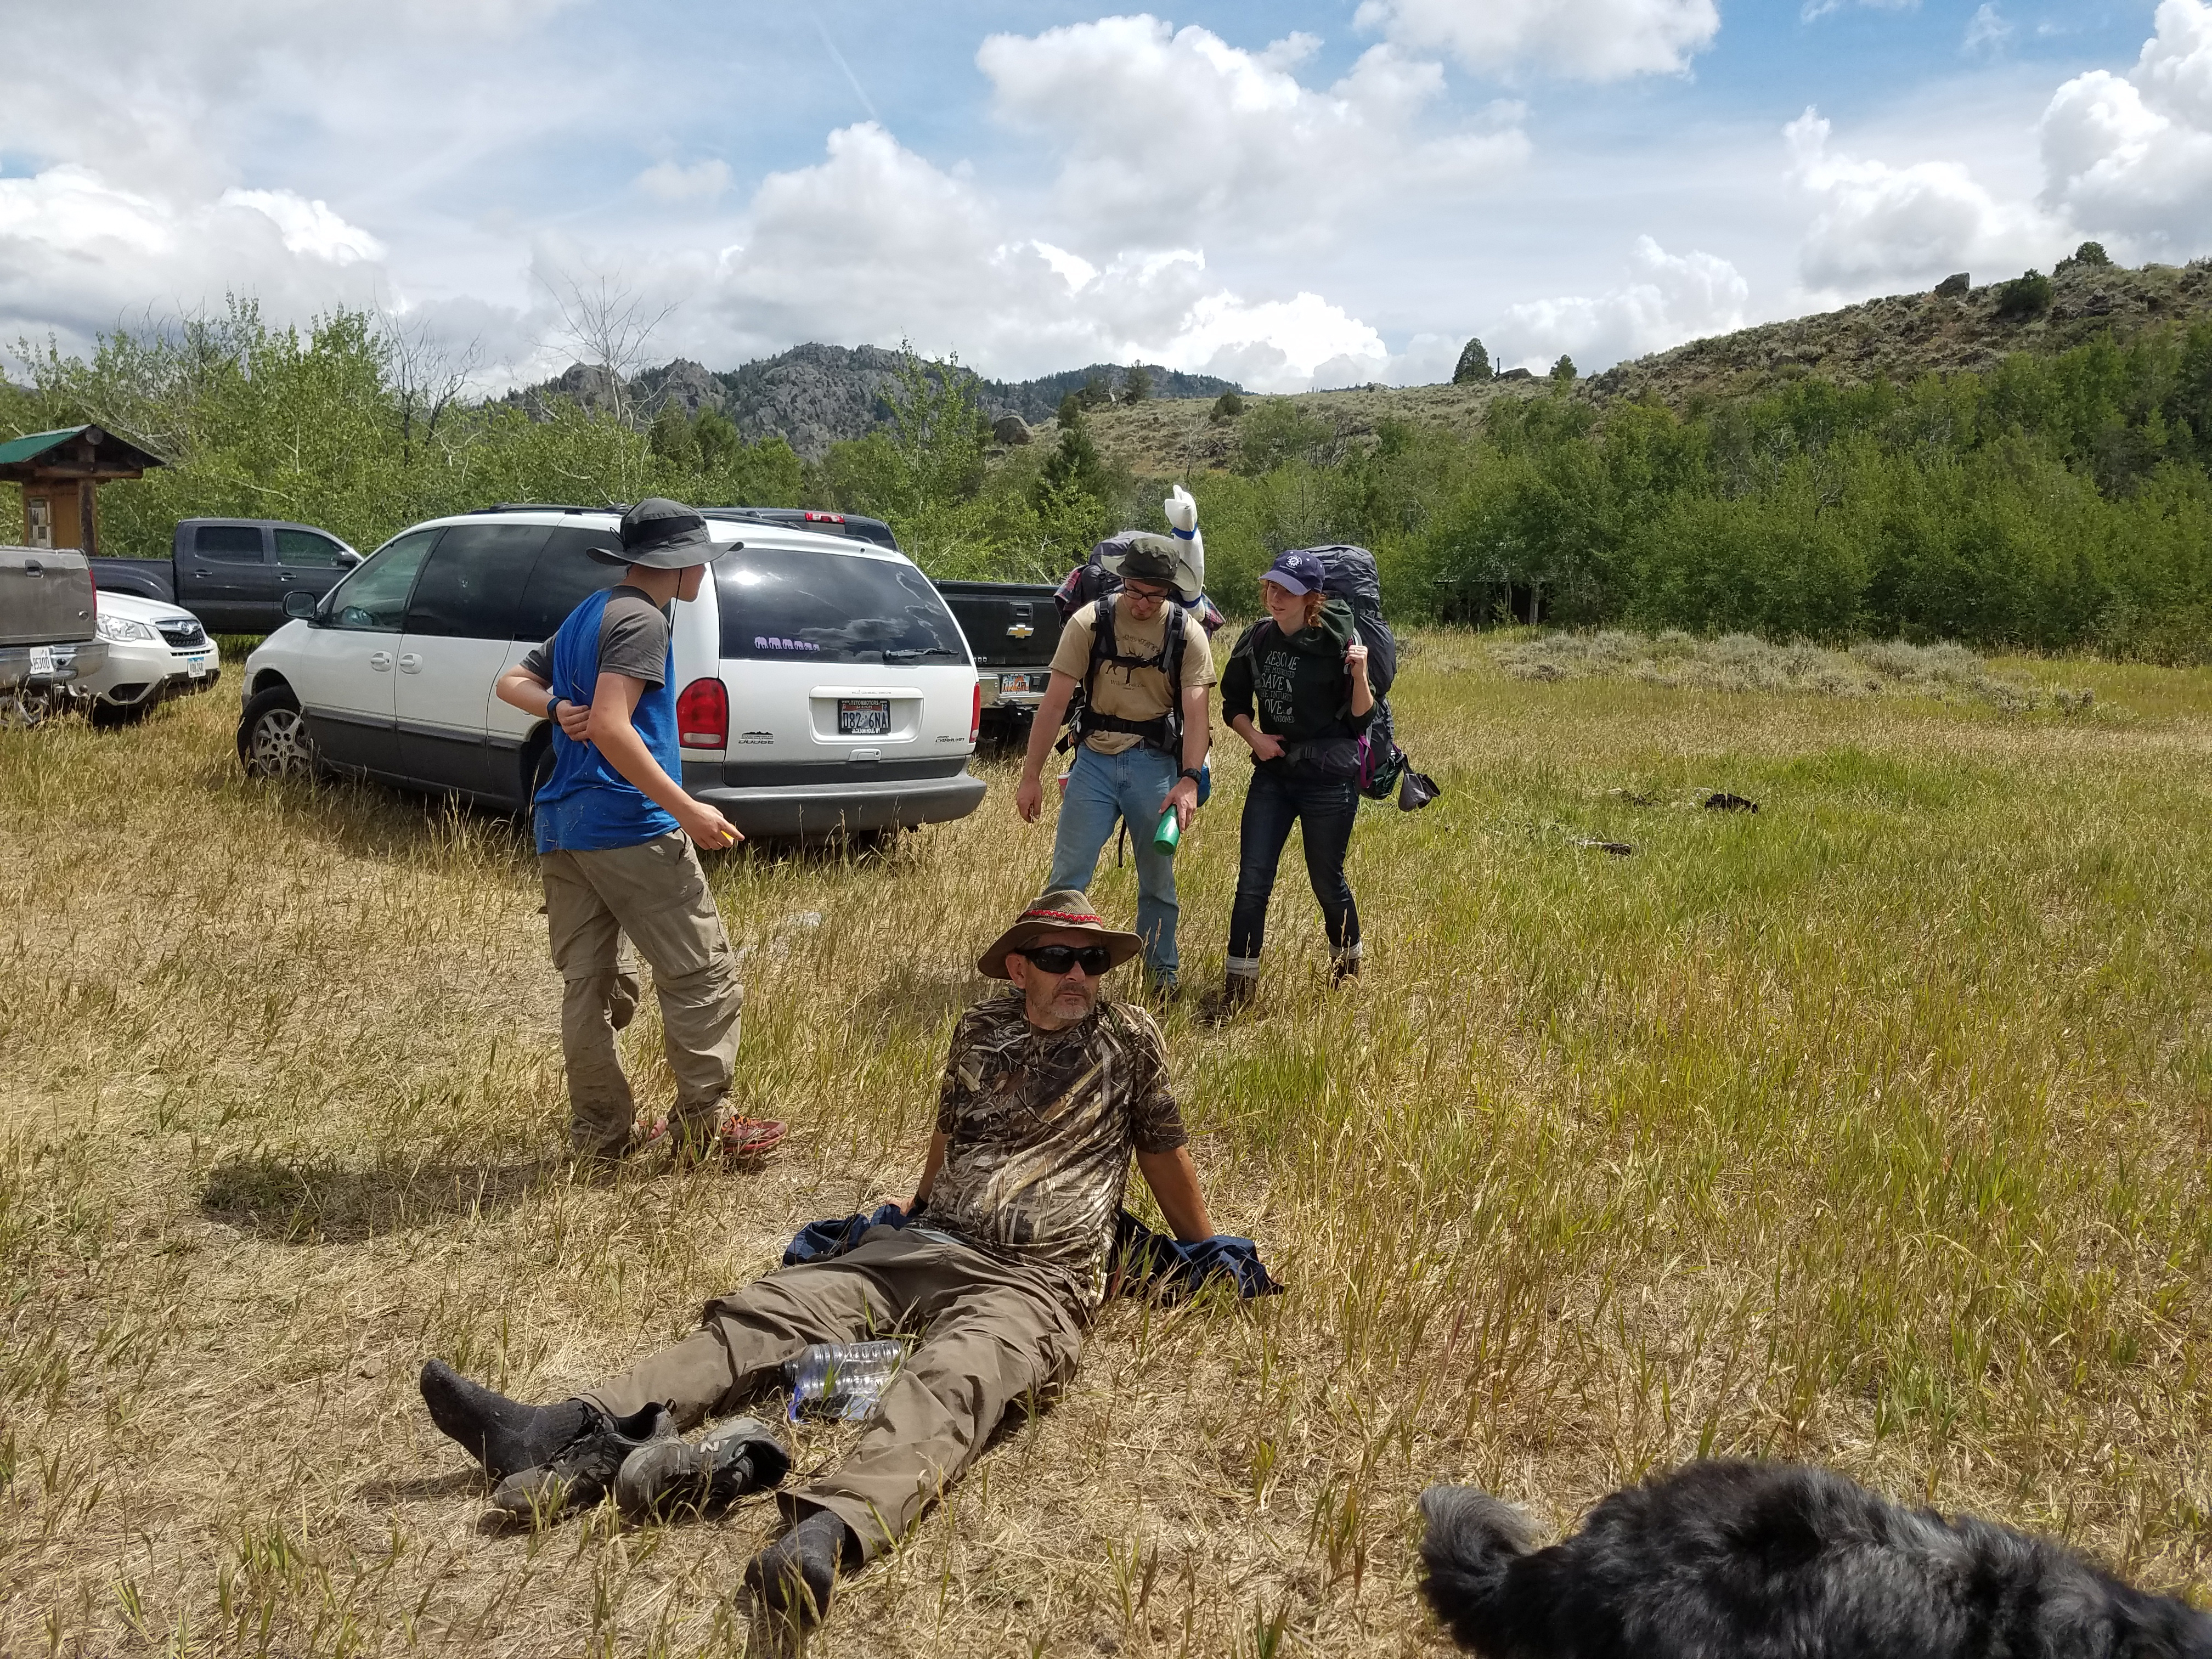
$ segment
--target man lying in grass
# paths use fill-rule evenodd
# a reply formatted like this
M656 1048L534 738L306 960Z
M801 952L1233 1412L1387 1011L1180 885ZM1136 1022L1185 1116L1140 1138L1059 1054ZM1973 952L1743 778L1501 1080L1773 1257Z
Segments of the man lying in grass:
M969 1008L955 1031L941 1086L937 1121L908 1225L873 1229L842 1256L777 1270L709 1307L701 1332L559 1404L537 1407L507 1400L430 1360L421 1387L436 1426L478 1456L517 1510L593 1504L611 1486L626 1507L651 1511L674 1499L705 1504L780 1480L785 1455L750 1419L688 1446L676 1432L734 1408L776 1382L781 1364L811 1345L908 1332L921 1337L849 1457L782 1498L793 1525L748 1566L746 1582L770 1609L807 1621L826 1609L835 1577L878 1553L972 1462L1006 1413L1069 1379L1102 1296L1131 1154L1178 1238L1200 1242L1214 1235L1167 1078L1162 1037L1146 1012L1101 994L1103 975L1139 953L1139 936L1104 927L1083 892L1066 889L1041 896L981 957L980 971L1016 988Z

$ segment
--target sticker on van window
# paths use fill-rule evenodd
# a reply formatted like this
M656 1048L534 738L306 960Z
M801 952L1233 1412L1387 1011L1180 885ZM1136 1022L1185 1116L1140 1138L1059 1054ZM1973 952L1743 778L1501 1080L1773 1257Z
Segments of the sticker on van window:
M753 641L755 649L805 652L818 652L820 647L818 644L805 641L775 636L755 635Z

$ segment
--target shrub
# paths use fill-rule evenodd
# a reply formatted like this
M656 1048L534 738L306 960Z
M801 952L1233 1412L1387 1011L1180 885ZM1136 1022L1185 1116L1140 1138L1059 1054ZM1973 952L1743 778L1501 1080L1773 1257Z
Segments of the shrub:
M1231 390L1224 392L1214 402L1210 417L1215 423L1223 422L1242 415L1244 410L1244 401L1237 392Z
M2063 273L2075 267L2094 268L2110 268L2113 263L2104 246L2097 241L2091 240L2081 243L2073 255L2059 261L2055 269L2055 273Z
M2052 301L2052 288L2049 278L2033 269L2000 287L1995 315L2002 320L2026 322L2038 318L2048 311Z

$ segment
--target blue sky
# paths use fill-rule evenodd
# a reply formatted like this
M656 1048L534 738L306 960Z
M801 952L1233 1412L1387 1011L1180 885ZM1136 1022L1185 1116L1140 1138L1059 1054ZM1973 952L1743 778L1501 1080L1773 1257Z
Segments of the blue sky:
M1068 4L594 4L583 0L410 0L314 9L281 0L110 0L96 51L63 9L0 0L0 35L59 71L0 105L0 338L49 334L76 347L101 328L253 292L277 316L368 303L452 345L472 344L486 384L558 368L576 349L556 301L580 291L632 293L659 322L646 352L726 367L806 338L915 344L1008 376L1134 356L1235 375L1258 388L1439 378L1471 332L1507 362L1545 362L1564 349L1586 368L1743 323L1924 286L1954 269L2006 276L2096 236L2130 260L2212 253L2212 11L2203 0L2142 3L1839 0L1755 6L1732 0L1302 0L1145 15Z

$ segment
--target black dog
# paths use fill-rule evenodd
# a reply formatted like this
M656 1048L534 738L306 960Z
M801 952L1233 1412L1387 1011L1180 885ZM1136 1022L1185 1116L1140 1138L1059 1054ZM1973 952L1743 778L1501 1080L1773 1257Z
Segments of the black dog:
M2136 1591L2062 1547L1979 1520L1899 1508L1830 1471L1794 1465L1704 1462L1607 1497L1573 1537L1537 1552L1520 1513L1472 1487L1434 1486L1424 1494L1423 1592L1457 1640L1486 1659L2212 1659L2212 1618L2173 1598Z

